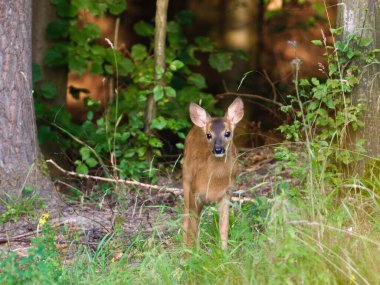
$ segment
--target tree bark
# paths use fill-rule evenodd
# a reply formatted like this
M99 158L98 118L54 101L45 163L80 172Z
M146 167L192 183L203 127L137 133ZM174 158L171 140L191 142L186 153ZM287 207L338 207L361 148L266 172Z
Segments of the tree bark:
M350 140L355 145L359 139L364 139L367 158L362 161L357 169L359 173L363 173L365 163L371 158L379 157L380 153L380 137L378 132L380 121L380 89L379 64L373 64L367 67L363 67L363 69L358 86L354 90L352 94L354 104L361 100L365 105L365 110L363 119L364 123L364 127L351 134ZM344 28L343 36L352 33L368 38L372 38L373 42L369 49L380 48L380 0L339 0L338 11L337 26Z
M154 50L155 62L155 70L160 69L165 70L165 58L166 36L167 18L167 14L168 4L169 0L157 0L156 5L155 28ZM155 117L156 115L156 104L154 100L153 94L149 94L147 101L147 105L145 115L144 129L146 134L148 134L152 131L150 126L151 122ZM155 72L155 84L162 86L164 86L164 82L162 78L158 78L157 72ZM151 160L151 154L148 149L147 156L147 161L150 162Z
M249 56L249 62L236 57L234 57L234 64L231 70L227 71L225 77L225 83L228 89L229 90L236 91L243 76L247 71L259 69L260 41L260 34L262 23L263 6L261 0L224 0L223 7L223 18L221 22L222 28L223 47L233 51L240 50L246 52ZM248 86L246 82L241 90L242 92L252 90L252 86Z
M49 198L49 204L53 204L53 186L51 181L43 176L39 168L40 154L36 133L36 126L32 93L31 62L31 38L32 0L16 0L14 1L0 1L0 14L2 18L0 22L0 144L0 194L6 193L16 197L20 196L25 185L30 185L36 191Z

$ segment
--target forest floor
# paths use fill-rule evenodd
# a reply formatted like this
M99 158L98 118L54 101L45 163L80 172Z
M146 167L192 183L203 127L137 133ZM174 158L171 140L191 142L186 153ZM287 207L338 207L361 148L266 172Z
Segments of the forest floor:
M171 237L175 232L180 230L177 223L172 222L181 219L182 196L178 196L162 191L151 191L143 189L129 189L121 202L111 202L105 199L95 202L88 202L69 199L61 194L61 209L47 210L49 224L57 231L56 244L66 249L76 244L81 245L87 245L95 249L102 242L103 238L112 234L118 229L121 244L128 245L138 234L145 238L153 234L158 235L163 243L172 244ZM297 180L290 178L290 170L281 164L274 156L273 149L269 147L263 147L243 152L241 156L241 170L234 188L233 203L244 203L252 200L259 196L264 196L270 199L279 183L298 184ZM14 251L22 256L27 255L31 244L31 239L41 234L41 229L38 225L42 214L46 210L41 210L31 215L25 215L20 217L15 221L6 222L0 226L0 250ZM173 178L163 177L159 178L157 184L169 187L180 187L180 176L178 172Z

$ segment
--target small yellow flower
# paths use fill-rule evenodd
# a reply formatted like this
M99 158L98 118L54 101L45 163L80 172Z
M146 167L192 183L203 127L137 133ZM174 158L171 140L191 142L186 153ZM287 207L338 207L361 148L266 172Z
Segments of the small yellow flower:
M50 215L48 213L43 213L41 216L40 220L39 218L39 224L43 225L46 224L47 220L48 219Z

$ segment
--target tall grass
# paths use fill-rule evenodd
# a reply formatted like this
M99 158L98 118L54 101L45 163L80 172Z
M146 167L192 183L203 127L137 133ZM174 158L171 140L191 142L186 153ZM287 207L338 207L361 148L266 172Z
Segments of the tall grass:
M348 187L338 188L332 188L328 185L312 188L299 189L304 195L291 198L284 192L278 194L268 202L271 206L269 210L258 209L258 204L234 205L231 217L231 228L228 251L221 251L217 231L217 211L211 206L203 213L200 233L201 245L200 249L189 249L182 246L181 235L175 228L180 228L181 217L172 222L172 234L169 246L157 235L144 239L139 236L132 242L133 246L125 247L123 257L115 263L105 252L92 252L87 249L80 251L72 262L63 268L62 282L66 284L254 284L379 284L380 268L380 214L379 199L380 183L360 187L359 182Z

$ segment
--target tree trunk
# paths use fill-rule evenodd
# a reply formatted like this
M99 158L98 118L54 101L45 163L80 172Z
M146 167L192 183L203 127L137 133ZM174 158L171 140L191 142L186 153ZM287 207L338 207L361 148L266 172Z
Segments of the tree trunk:
M224 0L223 6L224 8L223 18L221 22L222 27L223 47L233 51L240 50L246 52L249 56L249 62L236 57L234 59L234 64L231 70L226 72L225 81L228 90L236 91L243 76L248 71L259 69L260 41L260 32L262 24L262 20L263 8L261 0ZM253 85L249 86L246 81L242 90L240 89L241 92L248 91L252 92Z
M16 197L20 196L25 185L30 185L36 191L49 198L48 202L53 205L53 186L49 179L45 178L39 169L40 154L36 134L36 126L32 93L31 64L31 34L32 0L16 0L14 1L0 1L0 14L2 18L0 22L0 102L0 194L6 193Z
M166 37L167 15L168 4L169 0L157 0L156 8L155 25L154 54L155 52L155 70L160 69L165 70L165 55ZM145 129L145 133L148 134L151 132L150 124L156 115L156 104L152 93L148 97L146 110L145 115L145 123L144 121ZM164 83L162 79L157 77L157 72L155 72L155 84L162 85L163 87ZM150 162L151 160L151 154L148 149L147 156L147 161Z
M364 67L361 76L359 84L355 89L352 95L354 104L360 100L364 103L366 108L363 119L365 126L352 134L350 139L354 145L360 139L364 139L366 152L369 158L379 157L380 153L380 137L378 132L380 121L380 100L379 102L380 88L379 65L373 64L370 66ZM380 48L380 0L339 0L338 10L337 27L343 26L344 31L344 35L355 33L364 37L372 38L373 42L369 49ZM358 172L363 172L364 168L364 164L369 159L365 159L357 169L362 169Z

